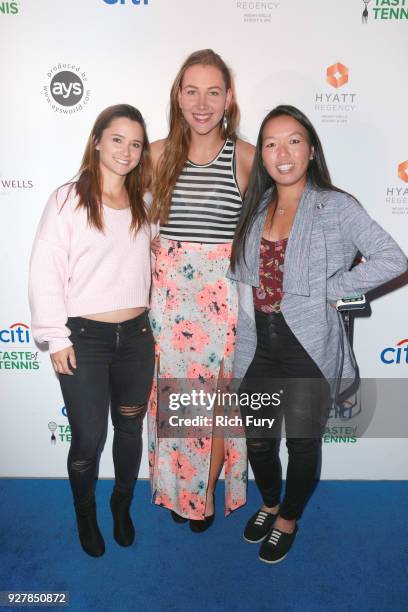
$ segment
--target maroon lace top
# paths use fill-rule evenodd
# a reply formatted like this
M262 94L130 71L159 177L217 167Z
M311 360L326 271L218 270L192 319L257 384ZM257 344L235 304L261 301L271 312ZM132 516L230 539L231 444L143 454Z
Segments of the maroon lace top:
M285 254L287 243L287 238L276 241L269 241L262 237L260 251L259 287L253 287L254 308L265 313L280 312L280 305L283 295L283 267Z

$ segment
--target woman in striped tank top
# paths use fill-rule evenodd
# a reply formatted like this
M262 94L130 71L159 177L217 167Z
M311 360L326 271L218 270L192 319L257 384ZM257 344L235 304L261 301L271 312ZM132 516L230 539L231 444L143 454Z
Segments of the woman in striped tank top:
M230 72L221 57L209 49L191 54L184 63L173 84L170 99L170 128L168 138L152 144L152 156L156 175L155 196L152 208L152 220L160 223L160 247L158 251L152 297L151 322L157 345L157 385L153 390L149 411L149 456L154 502L171 510L173 519L180 523L189 520L192 531L204 531L212 524L214 516L214 490L221 468L225 466L225 502L226 514L245 503L247 470L245 439L224 437L219 428L216 433L210 425L215 413L200 406L193 415L208 417L203 429L177 430L169 426L169 403L162 400L163 379L189 379L190 390L217 391L222 379L231 377L237 318L237 292L235 284L224 277L229 265L231 245L247 185L254 154L253 146L235 137L239 110L234 99ZM172 422L180 425L181 410L171 412ZM167 381L170 391L176 391L174 383ZM221 415L222 408L215 405L215 412ZM188 391L184 382L179 391Z

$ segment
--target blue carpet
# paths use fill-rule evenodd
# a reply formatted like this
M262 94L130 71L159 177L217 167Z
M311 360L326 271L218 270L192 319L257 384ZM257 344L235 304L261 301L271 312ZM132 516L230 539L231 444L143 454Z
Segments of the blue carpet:
M271 566L257 561L258 545L246 544L241 535L246 520L259 506L259 498L252 481L249 487L249 501L247 506L226 519L222 515L223 482L219 484L217 495L217 517L212 527L203 534L191 533L187 524L176 525L164 509L150 505L149 482L141 481L137 484L133 514L137 528L137 543L129 549L122 549L113 541L111 516L107 505L113 482L100 481L96 490L100 525L104 535L107 549L104 557L94 560L83 553L77 540L69 484L63 480L15 480L1 479L0 484L1 499L0 514L0 590L69 591L71 599L69 609L77 611L149 611L182 612L187 610L216 612L307 611L406 611L408 607L408 482L364 482L324 481L319 484L304 514L294 547L282 563Z

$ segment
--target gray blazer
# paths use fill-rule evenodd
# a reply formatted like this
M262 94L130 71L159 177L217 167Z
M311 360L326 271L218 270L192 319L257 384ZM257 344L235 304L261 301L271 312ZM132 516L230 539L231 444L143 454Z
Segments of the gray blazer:
M376 223L356 200L350 196L339 192L320 190L308 184L303 193L290 234L285 255L283 286L284 294L281 305L282 312L289 327L320 369L325 377L331 382L339 375L342 340L344 348L344 360L341 378L355 379L354 360L339 313L329 304L342 297L362 295L401 274L407 269L407 258L389 234ZM253 302L252 287L259 287L259 268L260 246L267 210L272 194L271 189L266 191L259 205L260 214L256 218L247 238L245 252L246 264L241 258L233 273L230 269L227 276L231 279L238 281L239 308L234 371L235 378L243 378L255 354L257 341ZM349 270L359 250L367 261Z

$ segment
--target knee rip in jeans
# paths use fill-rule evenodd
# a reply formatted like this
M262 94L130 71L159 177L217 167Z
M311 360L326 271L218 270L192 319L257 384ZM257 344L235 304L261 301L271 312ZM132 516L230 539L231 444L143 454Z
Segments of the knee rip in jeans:
M123 406L119 406L119 413L123 416L130 418L134 418L142 416L144 416L145 413L147 408L147 403L141 405Z
M268 440L257 438L247 438L247 448L253 453L264 453L269 451L270 447L270 441Z
M72 461L70 466L72 470L74 470L78 472L84 472L93 467L94 463L94 459L80 459Z

